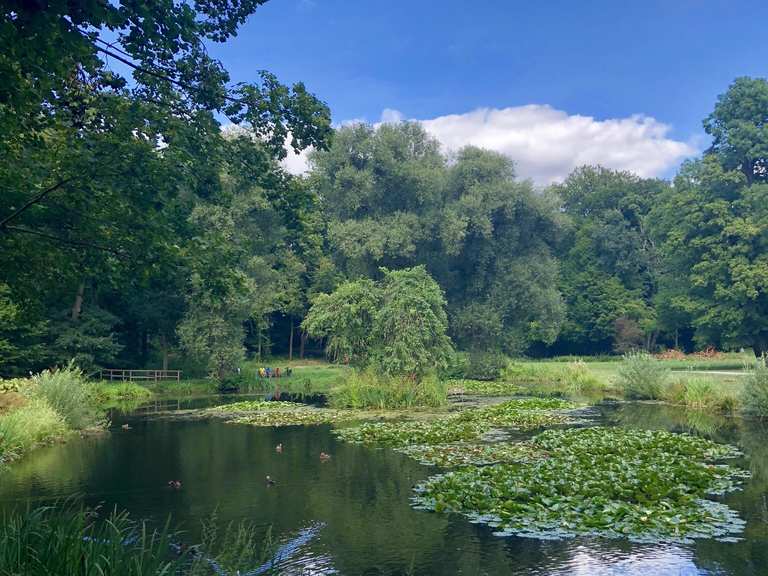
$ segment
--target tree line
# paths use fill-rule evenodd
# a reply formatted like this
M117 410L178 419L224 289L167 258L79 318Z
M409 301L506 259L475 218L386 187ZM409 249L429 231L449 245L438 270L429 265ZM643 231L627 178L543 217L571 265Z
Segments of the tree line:
M224 68L207 54L205 43L226 41L262 1L211 0L199 3L5 4L0 27L0 374L19 374L75 359L83 368L168 366L225 376L247 355L301 354L327 345L338 358L374 333L391 334L393 317L425 304L428 318L444 323L455 348L477 354L533 355L614 353L636 348L751 348L759 355L768 350L768 127L768 81L740 77L724 92L703 124L713 143L700 158L687 161L672 180L648 179L595 166L581 167L561 183L542 189L516 176L513 159L471 145L449 155L417 122L332 128L329 108L300 83L287 87L266 71L255 84L233 84ZM369 311L370 322L357 326L362 341L335 340L328 306L355 303ZM279 167L282 157L311 147L310 171L294 177ZM383 363L401 361L363 346ZM426 297L408 299L415 285ZM321 306L307 319L314 302Z

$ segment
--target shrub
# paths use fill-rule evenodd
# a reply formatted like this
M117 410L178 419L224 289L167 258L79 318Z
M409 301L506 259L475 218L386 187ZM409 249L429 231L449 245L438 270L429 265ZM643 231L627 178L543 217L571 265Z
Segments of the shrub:
M582 361L578 361L567 364L563 376L563 382L570 393L577 393L598 390L605 388L603 384L589 369L586 363Z
M749 414L761 418L768 418L768 367L762 364L758 364L745 379L745 383L742 398L744 411Z
M32 385L27 392L34 397L45 399L52 408L61 415L70 427L76 430L103 425L103 420L96 407L92 392L80 369L71 363L65 368L53 371L46 370L32 378Z
M437 407L447 403L447 384L438 379L435 375L428 375L418 381L403 377L397 377L378 374L372 370L360 371L354 370L348 374L342 385L332 390L330 396L330 402L333 407L391 409L425 406Z
M23 406L6 414L0 416L0 461L8 461L20 456L36 445L67 434L68 428L64 420L43 398L33 398Z
M647 353L635 351L626 353L623 357L618 373L618 382L622 386L625 396L632 399L657 399L661 397L668 370L657 360Z

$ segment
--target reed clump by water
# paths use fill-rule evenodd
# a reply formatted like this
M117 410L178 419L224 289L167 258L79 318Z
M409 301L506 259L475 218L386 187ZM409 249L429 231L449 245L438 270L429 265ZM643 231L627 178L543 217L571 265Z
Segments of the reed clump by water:
M23 391L31 398L43 399L64 419L69 427L76 430L103 426L103 417L96 405L93 392L82 371L71 362L67 367L55 370L46 370L32 377L30 386Z
M369 369L364 371L353 370L346 376L341 385L330 392L330 405L337 408L372 409L394 409L418 407L439 407L447 404L447 383L442 381L435 375L427 375L419 380L385 375Z
M74 431L103 428L107 424L98 407L90 386L79 369L72 364L59 370L47 370L21 382L18 387L18 392L12 391L2 392L3 400L13 400L0 403L4 407L0 415L0 464L15 460L38 445L48 443L62 438Z
M0 519L0 574L103 576L212 576L218 574L244 574L259 568L259 574L275 574L278 570L268 562L275 550L269 528L265 534L248 522L230 523L222 528L214 513L203 525L201 543L193 545L184 544L182 534L171 530L170 520L157 529L142 521L135 521L125 512L115 510L102 518L97 509L84 508L73 501L66 501L57 505L8 511Z
M745 383L742 395L743 408L746 413L752 416L764 419L768 419L768 367L762 362L757 364L747 377Z
M645 399L652 400L661 398L669 371L664 365L648 353L639 351L632 351L624 355L618 370L618 382L622 388L625 396L630 399Z

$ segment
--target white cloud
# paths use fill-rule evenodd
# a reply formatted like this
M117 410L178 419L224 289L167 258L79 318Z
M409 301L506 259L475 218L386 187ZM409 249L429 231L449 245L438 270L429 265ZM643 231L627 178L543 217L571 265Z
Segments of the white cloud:
M694 141L684 142L667 137L671 127L644 114L621 118L598 120L591 116L573 115L546 105L529 105L501 109L483 108L461 114L448 115L420 121L425 128L440 141L445 151L455 151L469 144L503 153L515 162L518 175L541 185L563 180L573 169L586 164L597 164L614 169L631 171L643 177L663 176L683 159L699 153ZM291 150L283 165L290 173L299 174L307 170L307 151L297 155ZM404 115L397 110L383 109L379 123L396 123L404 120ZM362 120L357 119L340 124L345 125Z
M545 105L529 105L502 109L481 108L464 114L449 115L421 121L425 129L436 137L448 151L470 144L500 152L515 161L518 174L525 178L531 178L539 185L563 180L573 169L586 164L599 164L609 168L631 171L643 177L661 176L686 157L696 154L698 150L689 143L674 140L667 137L670 127L650 117L639 115L616 119L598 120L590 116L572 115Z
M380 123L401 123L404 119L404 115L399 111L394 109L386 108L382 111L380 119Z

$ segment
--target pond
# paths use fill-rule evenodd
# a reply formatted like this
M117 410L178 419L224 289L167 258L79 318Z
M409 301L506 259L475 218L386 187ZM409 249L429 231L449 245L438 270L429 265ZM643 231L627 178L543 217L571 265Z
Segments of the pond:
M741 464L753 472L743 489L722 499L747 521L742 541L731 543L702 540L690 545L653 545L589 538L555 541L493 536L491 528L470 523L460 515L441 515L411 509L412 487L436 472L395 451L342 443L333 437L329 426L261 428L206 421L165 420L147 416L148 408L126 416L115 416L110 435L74 439L67 444L40 449L0 475L0 506L48 502L78 494L90 505L117 506L138 517L161 523L170 515L193 541L201 523L215 511L221 521L248 519L266 530L269 525L279 542L289 541L304 529L315 526L317 535L284 561L283 574L399 575L645 575L768 575L768 429L756 422L713 416L660 405L639 403L600 406L590 410L596 423L636 428L653 428L700 434L714 440L740 446L746 454ZM167 487L168 480L181 480L181 490ZM275 480L274 486L264 482L267 474ZM283 444L283 453L275 451L276 444ZM332 457L321 461L321 451Z

